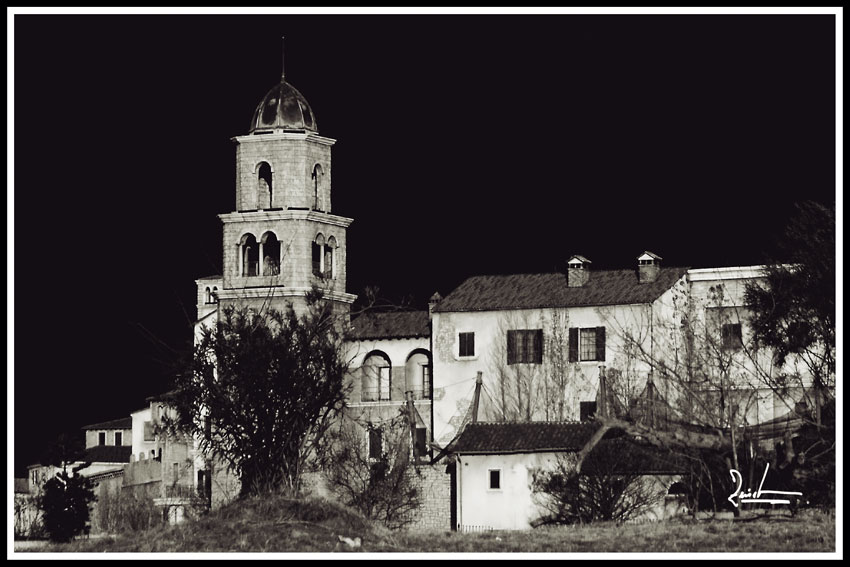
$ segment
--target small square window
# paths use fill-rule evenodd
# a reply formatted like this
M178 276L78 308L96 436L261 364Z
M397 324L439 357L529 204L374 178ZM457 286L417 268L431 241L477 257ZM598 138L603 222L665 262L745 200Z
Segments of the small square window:
M597 403L594 401L584 401L580 403L580 421L584 422L591 420L595 416L597 407Z
M489 488L492 490L497 490L501 489L501 481L500 483L501 477L501 470L489 470Z
M458 334L459 340L459 357L470 357L475 356L475 342L474 340L475 336L474 332L463 332Z

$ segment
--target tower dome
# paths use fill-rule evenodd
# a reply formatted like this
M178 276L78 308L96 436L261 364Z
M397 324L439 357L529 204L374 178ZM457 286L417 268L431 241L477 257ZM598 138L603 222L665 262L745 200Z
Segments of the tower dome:
M282 78L280 83L268 91L256 108L252 118L249 134L257 133L261 131L282 130L292 130L318 132L315 117L308 103L302 94Z

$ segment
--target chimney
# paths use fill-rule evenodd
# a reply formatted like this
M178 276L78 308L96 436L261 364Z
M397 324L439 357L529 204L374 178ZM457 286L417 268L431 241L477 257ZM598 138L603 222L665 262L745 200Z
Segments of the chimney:
M578 255L574 255L567 261L567 273L568 287L581 287L585 285L589 279L590 275L590 261L582 256Z
M654 253L646 251L637 258L638 262L638 280L640 284L655 282L660 271L661 263L662 258Z
M431 318L434 309L439 302L443 299L441 295L436 291L430 298L428 303L429 319Z

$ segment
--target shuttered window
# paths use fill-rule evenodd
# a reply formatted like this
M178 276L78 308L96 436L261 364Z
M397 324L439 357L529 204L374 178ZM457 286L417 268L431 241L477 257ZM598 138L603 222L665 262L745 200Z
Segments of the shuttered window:
M542 363L543 351L543 334L542 329L536 329L532 330L508 330L507 337L508 364L527 363Z
M570 328L568 333L569 337L569 362L590 361L604 361L606 340L605 333L605 327L594 327L592 328Z
M474 332L463 332L458 334L459 344L459 350L458 357L470 357L475 355L475 342L474 340L475 336Z

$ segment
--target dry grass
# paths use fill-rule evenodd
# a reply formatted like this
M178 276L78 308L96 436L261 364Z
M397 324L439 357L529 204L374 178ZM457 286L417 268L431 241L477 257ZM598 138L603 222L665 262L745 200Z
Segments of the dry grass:
M50 552L139 552L147 553L216 552L328 552L343 551L388 552L557 552L561 553L606 552L692 553L697 552L812 552L829 553L835 551L835 513L805 512L794 518L778 517L749 520L673 521L661 523L634 525L601 524L542 528L523 532L494 532L470 534L451 532L391 532L338 503L317 499L295 500L272 496L237 501L197 521L175 526L162 526L134 534L79 541L63 545L49 545L39 550ZM340 536L352 539L359 537L363 544L354 550L340 541Z

